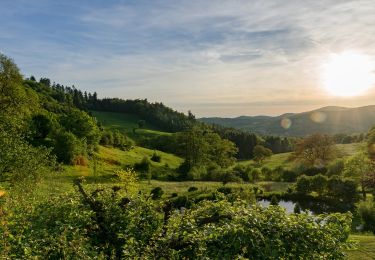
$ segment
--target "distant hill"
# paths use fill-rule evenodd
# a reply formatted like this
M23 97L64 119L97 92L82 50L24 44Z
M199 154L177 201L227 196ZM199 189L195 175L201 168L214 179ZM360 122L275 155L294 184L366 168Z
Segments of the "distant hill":
M367 132L375 123L375 105L361 107L351 108L332 106L324 107L316 110L300 113L289 113L274 117L270 116L242 116L234 118L222 118L218 117L204 118L198 119L202 122L221 125L249 131L261 134L270 135L297 136L303 136L314 133L334 134L341 133L350 134Z

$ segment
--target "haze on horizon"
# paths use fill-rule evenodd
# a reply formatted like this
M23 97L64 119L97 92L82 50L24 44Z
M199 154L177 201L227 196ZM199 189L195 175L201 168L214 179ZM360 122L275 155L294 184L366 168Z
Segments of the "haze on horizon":
M278 115L288 112L302 112L329 105L352 107L374 104L375 92L375 47L375 3L371 0L349 1L279 1L275 0L237 1L171 1L92 1L2 0L0 14L0 52L14 59L25 76L46 77L63 85L74 85L80 89L98 93L100 97L143 98L164 103L180 111L190 110L199 117L203 116Z

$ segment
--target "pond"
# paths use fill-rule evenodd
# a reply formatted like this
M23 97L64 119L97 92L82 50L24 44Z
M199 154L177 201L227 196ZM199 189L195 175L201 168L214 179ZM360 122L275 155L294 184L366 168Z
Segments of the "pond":
M346 212L350 210L352 205L348 204L337 203L335 204L330 204L322 202L312 201L302 201L304 200L298 201L299 205L300 205L301 211L306 211L310 214L315 215L320 214L327 213L342 212L340 213ZM278 205L284 208L285 208L286 212L289 213L294 213L294 208L297 202L296 200L296 202L289 200L279 200ZM264 207L268 207L270 204L270 200L264 199L262 199L257 201L260 205Z

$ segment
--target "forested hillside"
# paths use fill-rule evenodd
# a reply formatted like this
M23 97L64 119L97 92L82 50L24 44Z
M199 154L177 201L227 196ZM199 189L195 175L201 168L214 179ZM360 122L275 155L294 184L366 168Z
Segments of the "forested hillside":
M243 116L235 118L204 118L198 119L202 122L221 125L227 127L231 127L256 133L266 135L299 136L304 136L318 132L324 134L328 134L332 135L339 134L346 134L348 135L366 133L375 123L375 106L368 106L355 108L335 107L325 107L311 111L296 114L290 113L274 117L268 116Z

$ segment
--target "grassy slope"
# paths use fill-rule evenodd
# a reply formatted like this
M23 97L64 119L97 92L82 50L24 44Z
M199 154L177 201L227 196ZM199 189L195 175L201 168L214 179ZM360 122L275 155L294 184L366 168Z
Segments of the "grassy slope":
M289 160L290 157L292 153L283 153L279 154L275 154L270 157L263 162L262 167L267 167L273 169L279 166L281 166L285 168L292 168L295 164L294 162ZM338 152L338 157L340 158L344 158L352 155L358 151L362 145L361 143L353 143L351 144L338 144L337 143L336 148ZM247 161L243 161L239 162L240 164L247 165L254 165L255 167L256 163L252 160L245 160Z
M135 140L137 140L142 137L149 137L161 135L169 135L170 133L162 131L162 130L146 121L145 126L141 129L136 129L134 133L133 129L138 128L138 121L142 119L137 115L133 114L119 113L110 112L92 111L92 115L97 118L98 121L102 123L105 128L112 129L116 129L122 132L125 132L125 134Z
M112 174L114 170L122 168L128 166L132 166L136 163L138 163L145 157L149 158L153 155L154 151L146 148L138 147L133 148L129 151L124 151L117 149L101 146L100 145L98 153L98 158L96 166L98 175L105 175ZM161 170L166 167L166 163L170 169L175 169L182 163L183 159L177 156L159 151L155 151L155 152L161 156L161 162L155 162L151 161L152 170ZM65 169L68 174L82 174L83 176L90 175L93 171L94 166L94 162L91 160L91 165L85 166L66 166Z

